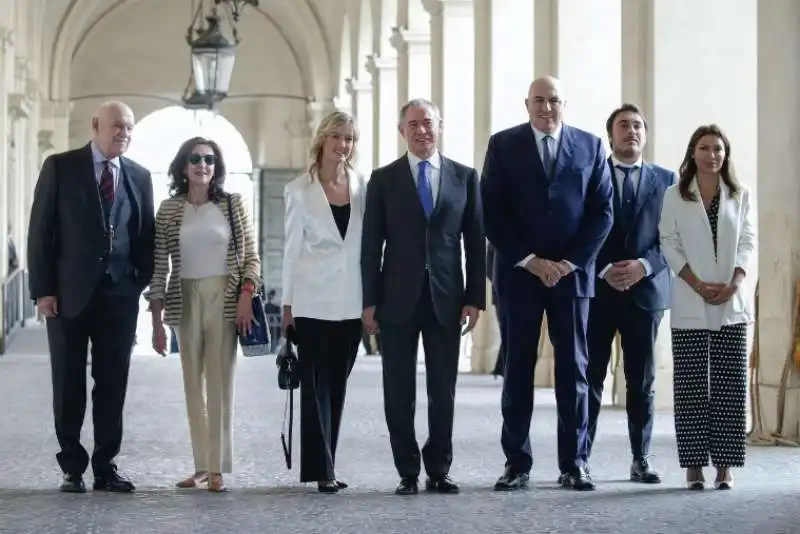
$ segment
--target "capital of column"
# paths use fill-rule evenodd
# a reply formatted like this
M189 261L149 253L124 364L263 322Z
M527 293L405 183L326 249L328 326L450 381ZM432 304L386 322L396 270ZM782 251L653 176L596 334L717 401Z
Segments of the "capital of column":
M430 32L409 31L407 28L394 26L392 29L392 34L390 38L390 43L399 53L408 53L413 48L421 50L430 48L431 39Z
M50 130L39 130L37 137L38 147L41 152L45 152L51 150L55 147L52 141L54 131Z
M12 93L8 95L8 113L12 124L18 120L27 119L31 113L31 103L27 94L21 93Z
M4 27L0 27L0 51L4 54L13 48L14 44L14 32L9 29Z
M367 81L362 81L356 78L347 78L346 81L346 88L349 94L356 96L360 93L367 93L372 92L372 86L371 82Z
M380 71L397 69L397 56L379 56L374 54L367 56L366 69L372 76L376 76L380 74Z
M29 77L29 63L26 57L18 56L15 58L14 69L15 79L18 84L24 87Z
M448 13L455 13L461 10L465 12L471 13L473 9L473 0L421 0L426 11L432 16L439 16Z
M309 131L313 133L315 132L321 121L328 115L336 110L333 100L325 100L323 101L312 101L307 104L308 123Z

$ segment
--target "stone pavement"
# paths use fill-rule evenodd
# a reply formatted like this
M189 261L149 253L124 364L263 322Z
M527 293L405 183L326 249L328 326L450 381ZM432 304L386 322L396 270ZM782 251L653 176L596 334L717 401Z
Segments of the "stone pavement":
M500 382L489 376L461 375L458 387L453 475L463 486L460 496L425 495L404 498L391 495L396 482L382 410L379 358L361 357L352 376L340 445L339 476L352 486L336 495L319 495L314 487L297 484L297 471L285 469L279 438L284 396L275 387L275 368L272 358L240 359L237 382L235 476L230 493L217 496L200 490L175 490L172 483L192 470L178 357L161 358L138 349L133 361L127 406L125 439L119 465L139 487L135 495L92 494L67 496L56 491L59 480L50 404L49 369L42 332L34 328L19 335L10 355L0 358L0 401L5 409L0 416L0 532L32 534L237 532L242 534L319 532L340 533L633 533L724 532L774 534L800 532L800 464L797 450L786 448L750 448L747 468L737 474L736 488L729 492L690 492L682 488L682 473L677 469L671 413L659 413L654 441L654 463L666 473L665 484L647 487L625 482L629 461L624 411L604 410L592 470L599 487L597 492L577 493L555 487L555 405L551 391L537 390L534 426L536 461L533 490L501 495L489 489L502 470L503 458L498 442ZM418 434L425 438L424 378L419 375ZM87 417L84 442L90 442L91 424Z

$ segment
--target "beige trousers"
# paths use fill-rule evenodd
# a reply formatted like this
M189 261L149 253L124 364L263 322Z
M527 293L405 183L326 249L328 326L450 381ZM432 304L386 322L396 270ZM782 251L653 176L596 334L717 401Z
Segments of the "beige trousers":
M177 330L182 366L189 426L196 471L207 471L213 473L232 473L232 428L234 393L233 389L237 346L237 337L234 323L224 319L224 301L228 275L181 281L183 307L181 323Z

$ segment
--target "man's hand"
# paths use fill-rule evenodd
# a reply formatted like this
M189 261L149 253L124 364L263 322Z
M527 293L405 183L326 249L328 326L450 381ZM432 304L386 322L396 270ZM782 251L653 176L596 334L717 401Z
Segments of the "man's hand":
M525 269L540 279L545 286L552 287L559 281L562 276L562 272L563 268L557 263L550 260L539 258L534 258L525 263ZM569 269L568 265L566 268Z
M46 317L55 317L58 313L58 308L57 297L53 296L47 296L45 297L41 297L36 300L36 306L39 313Z
M478 320L480 315L480 311L477 307L471 306L464 306L462 310L461 319L461 323L462 325L466 324L465 328L462 331L462 336L470 332L475 326Z
M372 335L377 334L379 330L378 324L375 318L375 306L370 306L372 307L365 308L362 313L362 320L366 333Z
M612 268L607 272L604 278L613 288L619 291L627 291L646 276L646 271L644 265L639 260L624 260L613 264Z

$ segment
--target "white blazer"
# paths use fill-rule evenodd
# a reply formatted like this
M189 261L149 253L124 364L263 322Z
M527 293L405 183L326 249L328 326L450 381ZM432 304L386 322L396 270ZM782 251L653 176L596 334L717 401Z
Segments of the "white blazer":
M757 238L749 191L744 185L734 198L723 183L720 189L720 201L717 228L717 255L715 259L711 228L695 178L690 185L690 190L696 194L698 201L687 201L682 198L676 185L671 186L665 193L659 228L661 247L670 269L676 274L688 263L694 274L702 281L712 283L727 283L732 279L735 267L743 269L746 275L743 283L727 303L717 306L708 304L682 278L676 277L672 286L671 328L720 330L721 326L739 323L752 323L754 318L750 303L754 289L755 253Z
M307 172L286 185L284 190L285 210L285 237L282 273L282 305L292 306L292 316L334 321L360 318L363 309L360 259L362 228L366 191L365 179L358 172L350 171L348 176L350 192L350 217L344 240L335 222L328 200L320 183Z

